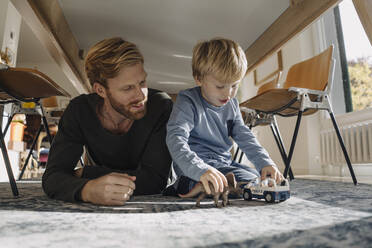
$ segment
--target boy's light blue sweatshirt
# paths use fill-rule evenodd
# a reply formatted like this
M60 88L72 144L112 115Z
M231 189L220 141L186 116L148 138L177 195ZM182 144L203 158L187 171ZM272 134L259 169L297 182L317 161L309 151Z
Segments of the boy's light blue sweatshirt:
M179 92L178 96L167 125L167 136L166 141L174 163L174 168L177 176L183 175L196 181L200 181L200 176L204 174L210 167L206 162L209 160L216 160L225 165L231 165L231 155L230 150L233 144L231 138L235 141L259 172L265 165L275 165L264 148L259 143L248 127L244 124L237 99L231 99L228 103L221 107L217 107L210 104L202 97L200 87L196 87Z

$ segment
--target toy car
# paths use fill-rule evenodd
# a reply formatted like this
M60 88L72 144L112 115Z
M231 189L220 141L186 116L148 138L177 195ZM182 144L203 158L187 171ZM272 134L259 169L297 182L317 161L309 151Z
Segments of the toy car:
M265 201L270 203L284 201L290 197L290 193L288 180L287 179L283 180L281 184L279 185L276 184L275 180L274 180L270 178L264 180L257 184L249 184L244 187L243 196L244 200L252 200L253 198L258 199L265 199Z

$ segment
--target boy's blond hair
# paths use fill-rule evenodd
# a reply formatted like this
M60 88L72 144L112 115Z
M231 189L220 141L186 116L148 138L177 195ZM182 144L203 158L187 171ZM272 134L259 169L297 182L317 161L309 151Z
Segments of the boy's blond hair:
M245 76L247 68L247 62L245 54L243 50L239 45L239 44L231 40L222 38L215 38L211 40L199 42L193 49L192 67L193 73L193 77L198 81L202 82L205 76L209 74L214 76L218 80L223 83L231 83L240 80Z
M121 68L125 66L130 66L135 65L139 63L144 63L143 57L136 45L130 42L126 41L119 37L115 37L111 38L105 39L91 47L86 57L85 62L85 69L89 80L91 85L97 82L107 88L107 79L116 77L119 73Z

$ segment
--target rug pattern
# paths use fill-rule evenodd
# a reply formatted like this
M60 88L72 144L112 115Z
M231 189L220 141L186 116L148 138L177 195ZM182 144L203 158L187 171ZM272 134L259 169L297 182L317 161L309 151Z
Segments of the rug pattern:
M97 206L85 203L70 203L49 199L42 191L40 183L18 183L20 194L18 198L13 198L8 184L0 182L0 245L6 247L147 247L372 247L372 185L362 184L355 186L351 183L331 182L312 180L297 179L291 182L291 199L278 204L268 204L263 201L246 201L242 199L233 199L227 208L215 208L211 199L204 199L200 208L196 208L194 199L183 199L158 195L133 197L125 206L119 207Z

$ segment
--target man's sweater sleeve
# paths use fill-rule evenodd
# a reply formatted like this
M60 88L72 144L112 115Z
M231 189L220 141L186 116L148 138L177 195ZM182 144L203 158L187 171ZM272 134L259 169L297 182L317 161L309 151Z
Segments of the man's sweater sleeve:
M271 165L276 166L275 164L269 156L268 152L261 146L257 139L252 133L250 129L244 124L239 107L237 105L237 110L233 128L232 137L239 147L244 152L247 157L254 165L260 173L264 166Z
M188 142L190 133L194 127L195 117L196 112L195 107L187 96L180 94L179 95L172 111L171 116L167 125L167 136L166 141L173 160L175 163L174 165L186 176L196 181L199 181L201 176L210 168L195 152L190 149Z
M82 188L89 179L80 178L73 176L74 169L83 151L83 144L79 125L75 117L73 102L66 109L59 123L59 130L53 140L48 157L47 167L42 179L42 185L45 193L52 198L73 202L80 199L76 197Z

